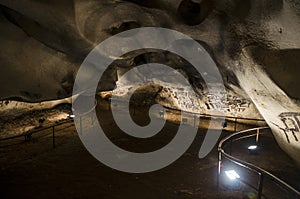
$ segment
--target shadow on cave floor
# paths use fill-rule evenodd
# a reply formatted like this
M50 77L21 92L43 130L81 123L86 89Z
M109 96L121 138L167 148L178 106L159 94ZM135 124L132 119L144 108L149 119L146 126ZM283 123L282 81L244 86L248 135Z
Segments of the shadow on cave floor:
M247 187L242 187L238 190L232 189L227 189L222 186L218 189L217 186L217 151L216 147L208 156L203 159L198 159L198 153L206 131L203 129L199 129L197 136L192 145L184 155L174 163L164 169L154 172L143 174L130 174L117 171L105 166L92 157L83 146L76 133L73 125L67 124L58 129L56 140L56 148L52 150L51 131L40 137L33 137L31 141L4 147L0 145L0 198L85 198L122 199L126 198L135 199L155 199L159 198L170 199L179 198L179 199L214 198L250 198L249 193L254 191ZM154 138L144 142L134 142L130 139L121 135L118 128L114 127L113 122L109 116L109 111L102 109L102 115L105 120L101 122L102 126L115 144L133 150L140 151L147 151L152 150L163 145L171 140L178 127L176 124L168 122L162 132ZM284 160L279 162L281 168L284 164L293 165L283 161L290 161L283 152L276 149L278 160ZM274 142L270 142L269 148L277 147ZM267 157L263 161L269 164L273 164ZM223 132L222 138L228 134L228 132ZM137 117L142 113L136 112ZM280 196L272 198L283 198ZM151 148L145 145L151 145ZM289 170L288 173L295 170Z

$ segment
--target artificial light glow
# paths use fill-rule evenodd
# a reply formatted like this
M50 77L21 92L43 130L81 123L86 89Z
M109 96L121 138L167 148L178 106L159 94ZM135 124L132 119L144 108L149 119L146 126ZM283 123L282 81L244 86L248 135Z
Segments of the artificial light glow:
M257 145L251 145L253 146L249 146L248 149L249 150L253 150L257 149Z
M71 118L75 118L75 116L76 115L72 114L68 116Z
M237 171L231 170L228 171L225 171L226 176L231 180L235 180L241 177L235 172Z

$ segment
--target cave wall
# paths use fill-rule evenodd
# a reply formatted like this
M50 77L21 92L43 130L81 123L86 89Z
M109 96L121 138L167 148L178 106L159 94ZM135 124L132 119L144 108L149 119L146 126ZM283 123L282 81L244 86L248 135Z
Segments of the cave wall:
M300 3L296 0L165 0L143 1L131 0L125 1L101 0L74 1L68 0L17 0L0 0L0 48L0 100L15 99L20 101L39 102L66 98L71 96L74 80L80 65L91 49L105 39L120 32L134 28L152 26L170 28L188 35L204 45L217 64L223 76L226 88L229 96L226 109L230 109L230 115L242 114L246 111L256 113L251 117L258 117L257 110L266 120L271 127L280 146L299 162L298 155L300 148L299 137L299 94L297 73L299 70L297 57L300 46ZM123 57L115 63L108 75L102 78L104 85L99 90L111 90L115 88L117 67L130 68L146 61L155 61L162 58L164 63L173 65L178 71L184 71L193 87L200 96L194 98L185 91L180 91L180 85L172 85L173 91L166 89L161 95L171 96L173 101L166 105L188 109L189 103L184 104L181 99L199 100L203 107L207 109L218 104L218 99L209 96L201 99L201 92L206 93L201 81L186 64L172 55L166 55L152 59L139 53Z

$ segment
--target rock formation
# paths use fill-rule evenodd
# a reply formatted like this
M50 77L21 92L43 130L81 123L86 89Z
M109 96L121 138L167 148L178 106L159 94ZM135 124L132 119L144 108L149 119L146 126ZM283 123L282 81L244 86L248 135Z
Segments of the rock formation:
M202 44L211 55L218 66L224 80L228 97L225 108L228 116L257 117L261 114L271 127L275 137L281 147L292 157L299 162L300 138L300 110L299 101L300 95L298 74L300 69L297 59L300 54L300 3L296 0L155 0L151 1L141 0L51 0L0 0L0 44L1 48L0 55L0 100L16 99L28 102L40 102L63 99L71 96L76 73L87 54L98 44L107 38L123 31L135 28L153 26L173 29L188 35ZM118 82L118 75L140 64L154 62L170 65L187 76L198 96L192 96L187 92L181 90L179 85L173 85L171 90L167 88L160 89L160 99L170 97L164 105L173 108L189 110L189 104L196 100L203 104L203 110L209 111L210 107L218 106L218 100L210 96L201 96L206 91L200 76L194 73L192 67L178 56L165 52L149 52L141 51L126 55L113 64L102 79L99 91L111 91ZM184 104L182 99L189 99Z

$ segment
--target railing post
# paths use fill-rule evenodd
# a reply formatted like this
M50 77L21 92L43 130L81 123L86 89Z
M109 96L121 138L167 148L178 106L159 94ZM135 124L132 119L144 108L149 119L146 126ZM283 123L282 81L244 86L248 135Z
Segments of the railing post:
M264 176L262 173L259 173L259 179L258 188L258 192L257 199L261 199L262 197L263 184Z
M55 128L53 125L52 130L52 138L53 144L53 148L55 148Z
M257 130L256 139L256 143L258 143L259 139L260 131L259 127Z
M219 185L220 181L219 183L220 179L221 171L222 158L222 154L220 150L218 153L218 169L217 182L217 186L219 189Z
M237 130L237 118L235 118L235 124L234 131L236 134Z

